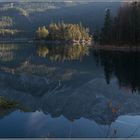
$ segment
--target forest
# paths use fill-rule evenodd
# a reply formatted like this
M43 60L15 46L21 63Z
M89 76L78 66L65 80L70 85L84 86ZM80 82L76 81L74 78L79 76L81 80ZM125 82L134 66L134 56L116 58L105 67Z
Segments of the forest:
M101 44L114 45L112 44L121 45L139 45L140 43L140 2L134 2L130 3L126 3L123 7L122 6L119 10L116 16L114 18L111 14L111 13L110 9L107 9L106 12L103 28L102 27L101 32L102 33L98 34L98 40Z

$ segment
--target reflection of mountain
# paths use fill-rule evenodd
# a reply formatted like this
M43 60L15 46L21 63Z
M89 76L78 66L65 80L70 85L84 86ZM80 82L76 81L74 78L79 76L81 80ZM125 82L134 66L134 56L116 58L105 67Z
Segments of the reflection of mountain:
M118 52L104 51L100 51L98 52L94 52L94 56L96 56L97 60L98 63L99 61L104 68L104 71L107 83L110 83L110 80L113 75L115 75L117 77L119 84L120 87L124 87L132 90L132 92L135 92L140 90L140 58L139 53L135 52Z
M57 117L63 115L71 121L82 117L87 118L91 120L95 120L98 124L111 124L119 115L123 115L129 113L138 113L140 110L139 104L140 98L138 95L133 96L132 94L125 95L122 91L118 89L117 85L113 84L112 83L111 87L105 84L103 79L99 78L88 81L83 81L83 83L75 88L73 88L69 85L57 82L50 81L46 79L46 80L42 77L36 76L30 75L32 76L24 75L15 75L1 74L0 77L1 84L0 85L0 95L15 101L21 106L29 111L33 112L37 110L42 110L45 114L50 113L53 117ZM115 83L115 80L112 82Z
M83 61L79 62L79 58L87 55L88 50L85 51L83 50L88 48L81 46L69 46L55 47L51 46L38 48L36 47L30 47L29 45L23 48L19 45L19 49L13 51L16 57L10 61L11 63L6 62L2 62L0 76L0 96L4 97L10 101L14 101L19 105L16 107L23 111L33 112L38 110L44 112L44 114L49 114L53 117L57 117L63 115L68 119L72 121L79 118L83 117L91 120L95 120L99 124L110 124L120 115L124 115L129 113L133 114L137 114L140 112L140 108L139 103L140 99L139 95L132 94L128 90L127 95L125 91L119 89L116 83L116 79L113 77L110 83L110 75L115 74L121 85L125 82L127 86L133 80L133 76L138 78L140 76L134 75L135 70L137 75L139 66L138 60L139 56L137 54L133 57L133 53L129 54L124 54L120 53L114 54L110 52L102 52L96 53L96 57L87 57L83 57ZM97 62L99 57L99 62L104 66L105 75L109 85L105 83L101 68L96 66L95 58L96 58ZM7 111L7 114L15 110L14 109L6 110L1 116L5 116ZM76 60L78 61L64 61L65 60ZM63 61L63 63L57 63L57 61ZM138 85L138 80L135 81L136 85ZM36 49L38 49L38 57L36 51ZM59 56L56 60L55 56ZM53 61L49 61L52 57ZM135 69L137 65L137 70L133 69Z
M43 47L40 47L37 52L39 56L46 57L53 61L58 61L62 62L66 60L79 60L83 58L81 57L88 55L89 51L88 53L88 47L80 45L72 45L74 46L70 45L72 46L68 45L62 45L60 46Z

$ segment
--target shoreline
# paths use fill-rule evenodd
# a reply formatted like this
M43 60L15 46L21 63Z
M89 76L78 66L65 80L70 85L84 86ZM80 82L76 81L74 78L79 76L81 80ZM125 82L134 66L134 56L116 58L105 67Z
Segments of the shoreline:
M90 42L83 42L85 43L79 42L65 41L61 41L55 40L57 41L47 40L41 40L27 39L14 39L16 40L12 39L14 40L0 40L0 43L6 43L4 44L8 43L6 44L11 43L38 43L42 44L40 43L45 44L75 44L79 45L77 44L82 45L91 45L94 43Z
M124 51L122 52L135 51L133 52L137 51L140 51L140 46L136 46L122 45L121 46L115 45L106 45L94 44L94 42L90 41L92 42L85 42L83 43L79 42L65 41L61 41L55 40L57 41L52 40L54 41L50 40L35 40L32 38L22 38L20 39L15 39L11 40L13 39L5 40L0 40L0 44L18 43L29 43L44 44L53 44L57 45L62 44L77 45L85 45L89 46L94 49L98 50L113 51Z
M94 45L91 47L97 50L101 50L110 51L125 51L123 52L128 51L135 51L133 52L137 51L140 51L140 46L134 46L124 45L120 46L114 45Z

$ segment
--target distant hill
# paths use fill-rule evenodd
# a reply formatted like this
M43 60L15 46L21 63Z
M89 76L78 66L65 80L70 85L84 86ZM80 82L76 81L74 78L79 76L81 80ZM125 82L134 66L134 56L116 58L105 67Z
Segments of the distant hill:
M8 17L12 20L13 26L7 28L22 30L24 31L21 36L32 37L35 31L38 27L38 26L47 25L51 22L58 22L63 20L64 22L69 23L80 23L80 21L83 25L89 27L93 32L96 28L100 28L102 26L104 18L104 15L107 8L110 8L112 12L112 15L115 15L121 4L120 2L96 2L82 3L72 2L74 3L68 2L43 2L45 3L37 2L24 3L18 2L10 2L8 3L4 2L0 4L0 20L4 15L4 17Z

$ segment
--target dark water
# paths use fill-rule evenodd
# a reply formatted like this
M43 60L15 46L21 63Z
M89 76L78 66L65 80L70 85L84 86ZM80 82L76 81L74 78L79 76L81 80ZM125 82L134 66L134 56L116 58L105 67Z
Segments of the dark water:
M140 57L140 53L132 52L123 52L99 51L82 46L57 45L17 44L1 44L0 47L0 137L140 137Z

